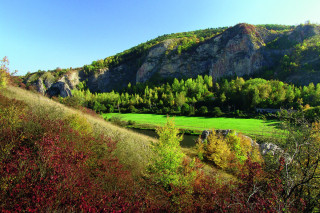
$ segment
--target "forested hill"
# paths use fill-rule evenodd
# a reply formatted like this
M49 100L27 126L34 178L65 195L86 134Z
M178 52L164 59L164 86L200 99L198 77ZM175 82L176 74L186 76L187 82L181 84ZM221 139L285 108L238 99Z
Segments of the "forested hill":
M305 85L311 82L320 83L320 25L306 24L296 26L239 24L231 27L201 30L189 32L164 35L134 47L119 54L95 61L88 65L74 69L59 69L48 71L39 71L35 73L30 73L23 77L26 86L31 87L44 94L67 96L70 90L76 88L80 83L85 84L93 92L105 92L126 87L128 83L135 84L141 82L161 82L168 78L174 78L183 79L195 77L199 75L207 75L212 76L214 81L222 77L234 76L261 77L267 79L277 79L288 82Z

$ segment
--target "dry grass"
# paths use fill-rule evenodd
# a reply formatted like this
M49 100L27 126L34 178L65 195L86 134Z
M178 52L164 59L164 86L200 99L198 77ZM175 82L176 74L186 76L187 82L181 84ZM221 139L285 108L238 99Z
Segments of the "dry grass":
M122 163L132 171L137 174L144 170L145 167L148 163L151 156L150 147L150 141L155 141L155 139L134 132L117 126L112 125L111 123L107 122L101 118L92 116L75 109L67 107L50 99L39 94L34 93L24 90L20 88L10 86L1 92L5 95L10 98L14 98L18 100L22 100L28 104L33 111L37 111L37 113L42 113L51 112L47 114L49 114L53 119L58 118L64 118L69 115L74 114L80 114L87 119L87 120L92 126L94 131L97 135L102 133L107 136L119 142L117 147L116 154Z

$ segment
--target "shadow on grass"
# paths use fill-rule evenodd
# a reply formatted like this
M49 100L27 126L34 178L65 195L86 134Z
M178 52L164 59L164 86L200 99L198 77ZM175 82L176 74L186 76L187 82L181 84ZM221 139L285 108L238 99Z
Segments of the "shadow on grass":
M283 130L283 126L280 121L271 120L268 120L264 121L264 122L266 126L275 127L273 128L278 129Z

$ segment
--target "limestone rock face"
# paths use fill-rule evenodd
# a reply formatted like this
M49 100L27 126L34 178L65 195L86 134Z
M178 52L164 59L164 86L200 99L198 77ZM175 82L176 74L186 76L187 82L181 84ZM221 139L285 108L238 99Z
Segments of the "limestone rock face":
M60 81L55 83L48 89L48 91L47 92L49 96L56 96L60 95L62 97L72 96L70 88L65 82Z
M36 85L37 92L41 93L43 96L45 94L46 90L43 80L44 79L39 78L36 82L35 87Z
M79 72L75 71L72 72L66 75L63 75L63 76L59 81L63 82L68 85L71 90L76 88L76 86L80 83L80 79L81 79L79 75Z
M158 66L161 66L161 59L164 58L169 45L173 42L171 39L169 39L155 46L149 51L148 55L145 60L141 67L138 70L136 76L136 82L144 82L150 78L157 70Z
M87 85L91 91L96 92L108 92L112 90L120 89L127 86L130 81L133 85L135 83L135 79L136 69L132 66L131 66L129 61L129 65L125 63L110 69L106 68L104 69L100 69L100 71L99 72L89 76L87 79Z
M260 150L260 152L263 156L268 155L272 155L272 156L277 158L284 157L285 162L288 163L292 162L293 158L286 152L278 146L272 143L264 143L259 146Z
M275 155L283 154L284 151L279 147L276 145L272 143L264 143L260 145L260 151L262 155L265 155L270 153L270 154L274 156Z
M233 130L228 129L224 130L220 129L216 129L218 130L215 130L215 133L224 137L225 137ZM204 130L201 135L202 143L205 139L206 141L208 137L211 133L212 135L212 130Z
M205 42L199 44L194 50L181 53L181 55L177 54L170 56L165 55L166 49L172 42L172 40L168 40L151 49L144 62L137 72L136 82L144 82L150 78L154 73L158 73L163 77L175 77L179 78L186 77L195 77L200 74L208 74L217 79L223 76L232 75L242 76L248 74L250 74L260 69L263 65L263 55L259 50L264 44L264 42L260 35L256 32L254 26L245 24L241 24L227 30L223 33Z
M43 95L45 95L46 92L48 88L52 87L51 86L54 82L54 78L51 73L48 72L46 73L37 79L33 85L34 87L35 85L36 90Z

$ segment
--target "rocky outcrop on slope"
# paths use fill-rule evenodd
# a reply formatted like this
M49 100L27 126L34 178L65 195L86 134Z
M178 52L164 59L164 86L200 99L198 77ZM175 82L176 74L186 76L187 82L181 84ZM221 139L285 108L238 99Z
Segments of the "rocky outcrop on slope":
M60 95L62 97L72 96L71 91L69 85L64 82L59 81L59 82L54 83L47 91L47 94L50 96L58 96Z
M228 129L224 129L226 130L221 129L217 129L216 128L215 133L220 136L225 137L230 133L234 130ZM212 135L212 130L204 130L201 135L201 140L197 142L200 143L204 143L205 139L206 141L208 137L211 133ZM258 147L259 147L259 144L251 138L249 136L243 135L241 136L244 137L248 139L249 139L249 140L251 144L251 146ZM238 135L237 131L236 133L235 131L235 135Z

